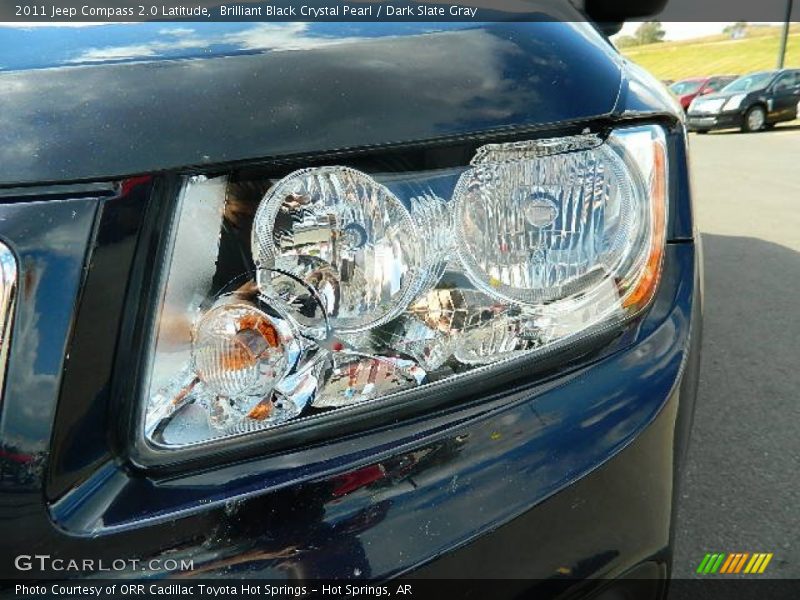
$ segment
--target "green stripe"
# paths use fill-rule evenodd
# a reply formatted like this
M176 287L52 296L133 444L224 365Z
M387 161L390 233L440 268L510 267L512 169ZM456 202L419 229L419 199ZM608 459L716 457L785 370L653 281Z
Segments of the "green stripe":
M707 553L698 567L696 571L698 574L703 572L705 567L709 560L711 556L711 554Z
M711 557L708 564L706 566L704 570L704 574L708 574L716 561L719 555L715 553L711 555Z
M721 553L717 561L711 570L711 574L716 573L721 566L726 555L725 553Z

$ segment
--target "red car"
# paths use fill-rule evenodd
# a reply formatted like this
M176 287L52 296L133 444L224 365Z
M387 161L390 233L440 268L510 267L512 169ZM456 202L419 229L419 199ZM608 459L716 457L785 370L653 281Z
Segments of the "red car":
M712 76L710 77L698 77L681 80L670 85L669 88L678 98L681 105L685 111L695 97L718 91L737 78L734 76Z

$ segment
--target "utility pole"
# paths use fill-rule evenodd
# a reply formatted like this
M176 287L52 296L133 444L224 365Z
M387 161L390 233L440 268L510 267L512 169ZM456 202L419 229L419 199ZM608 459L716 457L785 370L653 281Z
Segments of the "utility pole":
M787 0L786 13L783 26L781 40L778 57L777 68L781 70L784 66L784 64L787 42L791 17L793 0Z

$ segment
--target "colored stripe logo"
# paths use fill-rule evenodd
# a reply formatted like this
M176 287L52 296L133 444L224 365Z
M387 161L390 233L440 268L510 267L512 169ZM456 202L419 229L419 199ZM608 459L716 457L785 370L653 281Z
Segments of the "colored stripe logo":
M696 570L697 574L737 574L741 573L748 574L762 574L773 557L773 553L706 553Z

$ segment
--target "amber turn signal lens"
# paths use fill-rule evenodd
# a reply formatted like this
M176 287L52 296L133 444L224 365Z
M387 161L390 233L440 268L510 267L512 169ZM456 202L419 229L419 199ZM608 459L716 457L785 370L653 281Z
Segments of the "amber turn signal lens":
M197 376L205 385L221 396L234 397L245 395L265 395L286 372L287 364L285 353L277 330L270 317L255 307L245 304L223 304L207 312L195 327L193 357Z
M651 240L651 249L645 266L632 290L623 301L623 306L627 309L637 310L647 305L654 295L660 278L660 273L662 265L666 232L666 208L667 204L666 191L666 152L662 143L658 140L653 140L653 168L650 185L651 197L651 211L653 234Z

